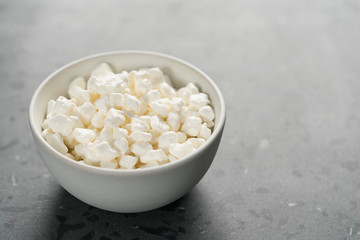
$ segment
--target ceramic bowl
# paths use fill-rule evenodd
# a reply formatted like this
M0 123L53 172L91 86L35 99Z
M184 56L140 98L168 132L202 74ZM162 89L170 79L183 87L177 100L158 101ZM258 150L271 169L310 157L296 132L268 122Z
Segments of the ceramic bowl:
M62 187L74 196L84 202L99 208L111 211L128 213L133 212L140 212L158 208L170 203L183 196L200 181L209 168L217 151L221 138L225 122L225 105L223 97L218 88L208 76L197 68L177 58L162 54L152 52L136 51L116 51L89 56L73 62L57 70L44 80L34 93L29 107L29 122L38 153L45 163L49 171ZM175 88L180 88L191 82L195 83L201 91L207 93L212 103L216 117L213 133L206 143L193 153L182 159L156 167L145 169L128 170L116 169L105 169L88 165L69 159L52 148L41 136L41 124L45 116L48 101L62 95L67 97L67 89L71 81L77 76L86 76L101 62L107 62L113 69L115 73L124 70L135 70L146 67L160 67L165 74L169 75Z

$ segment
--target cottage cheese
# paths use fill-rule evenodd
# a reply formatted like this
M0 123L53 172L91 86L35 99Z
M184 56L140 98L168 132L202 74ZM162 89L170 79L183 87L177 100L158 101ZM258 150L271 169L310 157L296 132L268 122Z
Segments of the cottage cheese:
M178 90L174 89L169 78L158 68L143 69L127 72L114 73L107 63L102 63L92 71L87 81L82 77L75 78L69 86L68 93L69 99L63 96L48 102L47 113L43 125L43 137L53 148L70 158L91 165L106 168L132 169L154 167L183 158L203 145L211 135L215 116L207 94L199 92L198 88L192 83Z

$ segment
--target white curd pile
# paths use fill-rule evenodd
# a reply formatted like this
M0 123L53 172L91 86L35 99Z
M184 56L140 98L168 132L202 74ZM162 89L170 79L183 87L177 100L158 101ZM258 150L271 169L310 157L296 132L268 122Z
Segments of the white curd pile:
M78 77L71 82L68 91L69 99L63 96L48 102L46 118L42 124L43 130L42 135L53 148L70 158L90 165L115 169L131 169L151 167L157 166L180 159L193 152L203 144L211 136L215 116L209 100L207 94L199 92L198 88L192 83L178 90L174 89L169 78L158 68L141 69L137 71L114 73L108 64L102 63L92 71L87 81L82 77Z

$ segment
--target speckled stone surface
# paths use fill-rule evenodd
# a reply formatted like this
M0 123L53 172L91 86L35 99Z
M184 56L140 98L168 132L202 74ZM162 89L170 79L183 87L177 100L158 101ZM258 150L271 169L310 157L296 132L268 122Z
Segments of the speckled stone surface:
M332 239L347 240L360 239L360 48L360 2L355 0L298 0L182 1L178 0L162 1L0 1L0 239L180 239L245 239L249 240L270 239ZM85 204L63 190L48 172L35 150L27 120L29 101L34 91L46 76L56 69L73 60L98 52L130 49L158 51L179 57L197 66L211 76L223 92L227 106L227 122L222 141L214 162L206 176L189 194L172 204L157 210L135 214L121 214L104 211Z

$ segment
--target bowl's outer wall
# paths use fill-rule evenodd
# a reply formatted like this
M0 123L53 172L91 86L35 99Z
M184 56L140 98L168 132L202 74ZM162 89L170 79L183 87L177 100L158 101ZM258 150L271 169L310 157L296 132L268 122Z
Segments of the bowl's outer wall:
M184 195L200 181L210 166L215 155L220 141L221 135L219 135L205 151L201 156L193 156L195 158L176 168L161 172L161 174L127 175L113 175L110 177L106 174L91 174L83 168L75 168L70 166L64 161L54 161L51 153L36 143L38 152L49 170L55 178L66 190L79 199L89 204L102 209L118 212L138 212L150 210L163 206L172 202Z
M89 204L107 210L119 212L139 212L154 209L167 204L181 197L200 181L210 166L218 148L224 125L224 121L219 127L219 118L215 118L215 127L219 132L209 144L209 142L190 156L190 161L185 161L172 168L162 168L155 174L150 174L151 171L143 172L145 174L111 174L107 171L88 171L88 167L74 167L75 162L66 159L58 154L54 154L52 149L47 148L48 144L41 138L41 124L44 119L48 101L61 95L66 96L69 83L76 77L81 76L87 77L92 69L102 62L108 62L115 72L126 71L147 67L159 67L170 77L176 88L180 88L188 83L192 82L199 86L203 92L207 93L211 100L216 116L220 116L221 110L220 96L212 84L204 75L185 64L176 60L162 56L140 53L112 53L108 55L98 56L93 58L81 60L52 74L44 84L40 86L40 90L34 100L34 107L30 112L34 121L32 128L38 152L51 173L64 188L76 197Z

